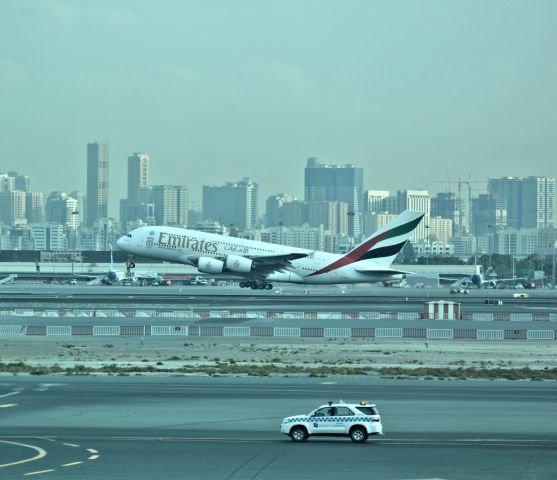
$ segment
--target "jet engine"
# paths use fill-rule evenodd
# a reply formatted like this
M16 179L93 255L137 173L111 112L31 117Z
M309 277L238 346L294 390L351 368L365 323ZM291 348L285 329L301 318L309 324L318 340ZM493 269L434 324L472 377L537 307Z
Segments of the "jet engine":
M200 272L214 274L222 273L224 268L224 262L220 260L214 258L206 257L200 257L197 264L197 267Z
M242 256L236 255L228 255L226 258L225 265L227 269L233 272L240 273L251 273L253 266L253 261Z

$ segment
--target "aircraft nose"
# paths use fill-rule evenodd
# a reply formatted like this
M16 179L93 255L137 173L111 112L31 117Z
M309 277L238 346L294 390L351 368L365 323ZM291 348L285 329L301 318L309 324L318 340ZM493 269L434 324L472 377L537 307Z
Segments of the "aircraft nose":
M120 249L125 250L126 240L129 237L125 236L121 236L116 242L116 244Z

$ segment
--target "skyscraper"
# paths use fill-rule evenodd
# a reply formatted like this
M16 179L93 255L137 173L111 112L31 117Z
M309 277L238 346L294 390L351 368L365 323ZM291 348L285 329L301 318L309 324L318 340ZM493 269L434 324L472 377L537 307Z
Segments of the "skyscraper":
M488 179L488 191L496 198L498 210L506 210L507 224L508 228L545 228L554 226L555 186L555 177L537 177L533 176L524 178L520 177L506 177L498 179Z
M44 192L26 192L26 216L28 224L39 223L43 222L45 219L45 197Z
M361 206L363 191L363 169L351 164L341 165L330 165L320 164L316 158L312 157L307 160L307 165L305 169L305 176L304 191L305 201L331 201L346 202L348 205L348 212L350 217L348 226L350 235L355 237L360 235L361 231L361 216L362 210Z
M0 221L7 225L14 225L27 222L26 215L26 192L17 190L6 191L0 192Z
M539 177L532 176L523 179L522 186L521 211L521 228L534 228L538 229L552 227L554 226L555 187L555 178L551 177Z
M108 193L109 171L108 172L109 155L108 142L96 142L87 144L87 195L86 224L90 226L94 225L96 221L108 218Z
M128 193L127 198L130 205L138 204L144 200L141 194L143 189L149 186L150 180L150 159L148 155L143 153L135 153L128 157Z
M204 220L215 220L226 226L234 225L237 229L246 230L252 229L257 225L258 219L258 184L249 178L245 178L237 182L228 182L222 186L203 186L203 216Z
M505 177L497 179L488 179L488 193L492 195L496 200L496 206L497 210L506 210L507 226L511 228L521 228L521 208L522 178L516 177Z

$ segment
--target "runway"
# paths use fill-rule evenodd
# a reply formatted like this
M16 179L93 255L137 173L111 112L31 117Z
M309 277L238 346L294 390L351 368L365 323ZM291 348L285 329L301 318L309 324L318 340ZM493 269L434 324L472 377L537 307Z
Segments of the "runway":
M299 310L305 306L317 311L334 308L349 311L364 309L371 311L387 310L410 311L421 311L424 302L435 300L449 300L461 303L463 308L473 312L494 308L485 304L487 299L500 299L504 304L497 310L525 309L557 313L557 290L548 289L534 290L497 290L493 289L471 290L468 295L451 295L446 288L419 289L374 287L304 286L289 285L278 290L282 292L279 296L271 291L256 291L224 286L184 286L156 287L33 285L0 285L0 301L3 306L41 306L50 307L54 305L67 306L91 305L96 306L157 306L164 308L212 307L238 309L252 308L257 309L269 308ZM514 298L515 293L527 293L528 298Z
M228 479L335 479L350 476L383 479L435 478L462 479L553 479L557 466L557 386L552 382L487 382L397 381L344 378L257 378L149 377L7 377L0 381L0 478L24 478L32 474L38 478L123 479L181 478ZM307 412L319 405L340 398L350 402L366 399L379 405L386 436L358 446L345 439L310 439L306 444L295 444L279 433L280 420L285 416Z

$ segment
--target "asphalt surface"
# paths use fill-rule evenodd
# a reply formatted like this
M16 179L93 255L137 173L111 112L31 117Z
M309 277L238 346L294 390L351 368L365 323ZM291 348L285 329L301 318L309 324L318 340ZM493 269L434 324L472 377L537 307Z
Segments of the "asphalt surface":
M5 377L0 380L0 478L11 479L32 475L37 478L76 479L176 479L335 479L348 477L383 479L436 478L457 479L554 479L557 467L557 385L553 382L406 381L341 378L229 378L173 377ZM307 412L319 405L340 398L350 402L364 399L377 404L381 412L386 435L361 445L354 444L347 439L326 438L310 439L306 444L295 444L278 432L282 417Z
M424 302L435 300L451 300L461 303L463 312L470 313L489 311L506 312L557 313L557 290L548 289L534 290L497 290L491 289L473 290L467 295L450 295L447 288L422 289L367 287L360 286L347 288L336 286L307 287L293 286L283 287L281 295L276 295L271 291L255 291L233 287L174 286L166 287L80 286L58 285L16 285L0 285L0 305L4 308L41 307L46 308L72 307L77 308L85 306L135 308L199 308L292 310L339 311L422 311ZM485 305L485 299L502 299L503 305L496 308L492 305ZM512 297L516 293L527 293L529 298L524 299Z

